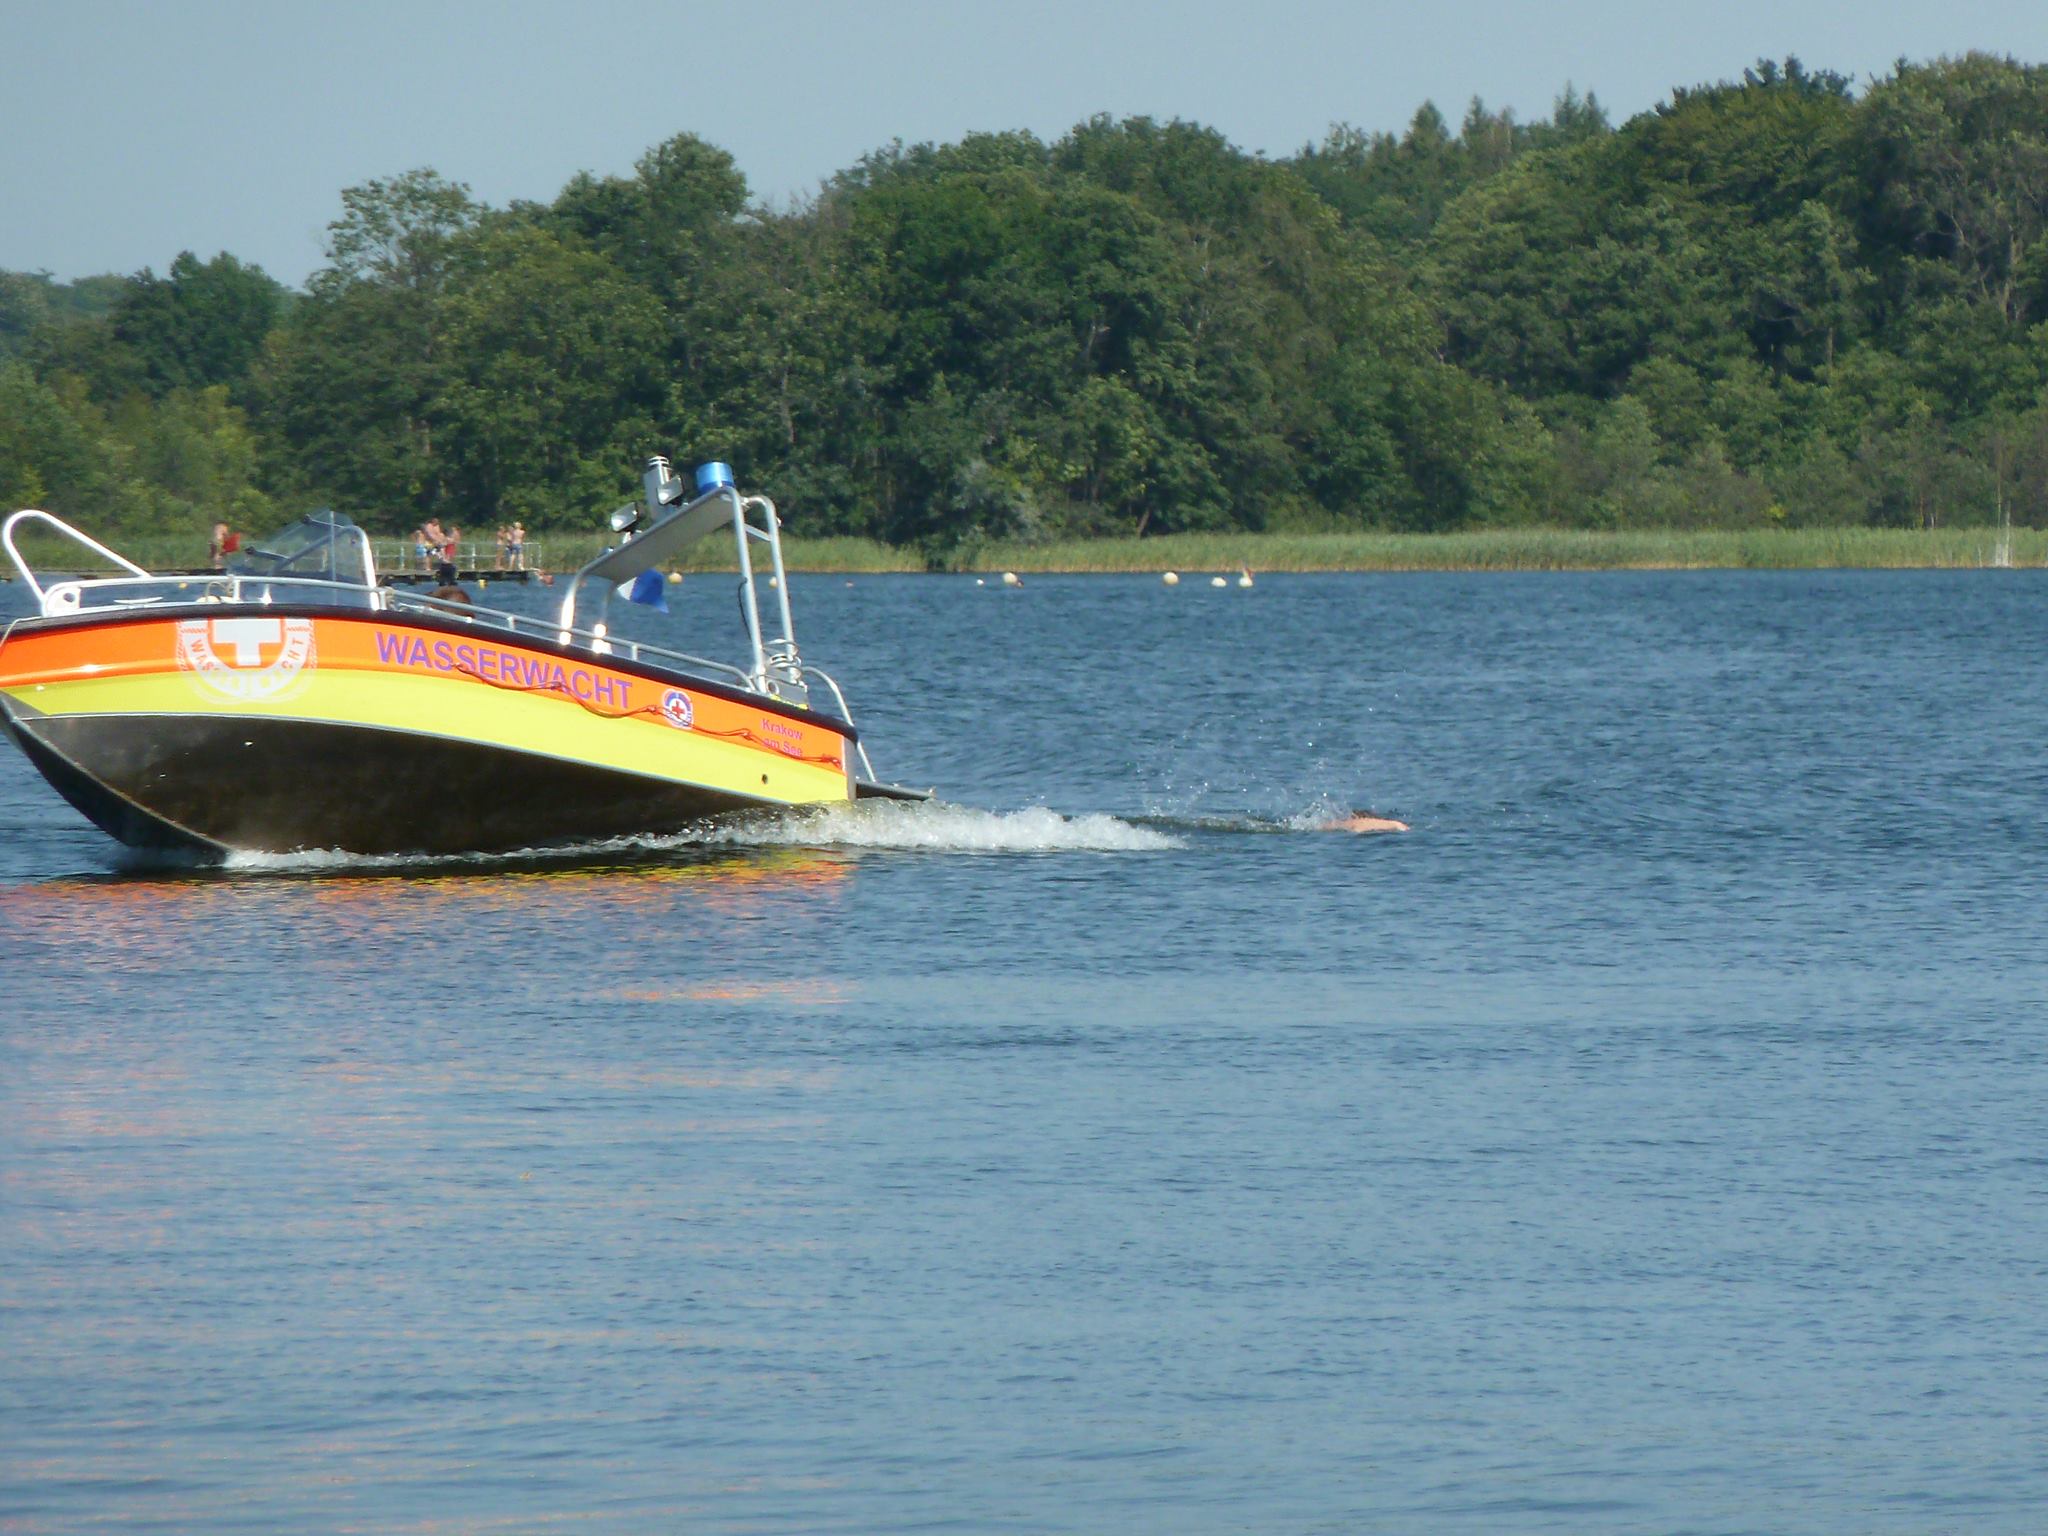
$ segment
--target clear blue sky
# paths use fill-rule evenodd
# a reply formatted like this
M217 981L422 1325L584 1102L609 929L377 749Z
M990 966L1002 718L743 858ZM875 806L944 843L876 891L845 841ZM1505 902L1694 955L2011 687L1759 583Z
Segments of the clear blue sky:
M578 170L625 175L646 147L687 129L733 152L757 198L786 200L892 139L951 141L970 131L1024 128L1051 139L1094 112L1193 119L1248 150L1285 156L1340 122L1397 130L1427 98L1456 120L1471 97L1542 117L1566 81L1596 92L1617 123L1685 85L1734 76L1758 57L1792 55L1865 81L1895 61L1982 49L2048 63L2048 1L1732 0L1682 7L1622 0L1487 4L1466 0L1189 0L1175 5L1127 0L809 0L648 1L218 0L0 0L0 268L79 275L166 267L179 250L229 251L296 285L316 266L343 187L426 165L488 201L547 200Z

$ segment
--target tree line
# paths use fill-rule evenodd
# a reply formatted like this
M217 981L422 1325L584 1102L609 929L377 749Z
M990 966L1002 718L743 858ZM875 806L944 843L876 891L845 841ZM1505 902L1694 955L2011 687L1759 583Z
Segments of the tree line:
M1984 523L2048 524L2048 68L1978 54L1897 67L1865 88L1788 58L1672 97L1616 128L1593 96L1566 88L1548 120L1525 123L1474 101L1457 127L1426 103L1400 135L1339 128L1284 160L1247 155L1201 124L1095 117L1050 144L1022 131L876 150L791 208L757 204L728 153L687 133L652 147L627 177L577 175L550 202L491 207L425 168L343 191L321 269L297 292L226 253L120 278L0 273L0 505L39 505L121 531L196 532L218 517L251 529L325 503L389 533L426 520L580 529L631 492L646 453L731 461L809 533L865 535L955 561L981 541L1181 531Z

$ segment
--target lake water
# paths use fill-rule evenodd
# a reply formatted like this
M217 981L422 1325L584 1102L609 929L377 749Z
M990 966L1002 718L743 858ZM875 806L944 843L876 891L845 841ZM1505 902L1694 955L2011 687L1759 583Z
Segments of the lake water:
M799 636L848 688L879 770L944 798L553 858L429 863L263 859L214 875L128 866L7 748L0 770L0 1530L471 1532L2039 1532L2048 1513L2048 572L1264 576L1250 592L1135 578L797 578ZM645 633L730 627L726 584L695 578ZM1361 838L1306 829L1352 804L1413 822L1407 835Z

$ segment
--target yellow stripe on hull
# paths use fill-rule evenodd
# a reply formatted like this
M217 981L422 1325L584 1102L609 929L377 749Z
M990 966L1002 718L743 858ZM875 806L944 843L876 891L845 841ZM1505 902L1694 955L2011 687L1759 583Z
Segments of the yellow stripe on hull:
M671 725L651 715L611 717L556 694L491 687L464 676L326 669L298 678L288 699L248 701L197 692L185 674L169 672L25 684L3 691L35 713L53 716L173 716L297 721L416 733L713 789L749 799L795 805L847 800L851 794L850 778L841 764L810 762L749 743Z

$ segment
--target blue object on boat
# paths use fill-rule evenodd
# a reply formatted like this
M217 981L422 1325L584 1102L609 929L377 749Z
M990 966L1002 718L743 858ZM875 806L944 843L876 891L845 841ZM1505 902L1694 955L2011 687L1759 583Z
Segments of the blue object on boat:
M666 582L660 570L651 569L639 573L625 594L629 601L654 607L665 614L669 611L666 595Z
M699 466L696 471L696 489L699 496L718 489L732 487L735 483L734 475L730 465L719 461L713 461Z

